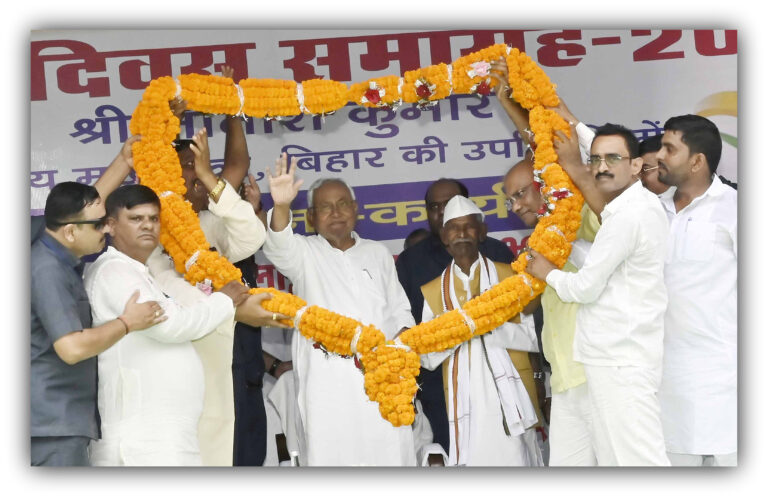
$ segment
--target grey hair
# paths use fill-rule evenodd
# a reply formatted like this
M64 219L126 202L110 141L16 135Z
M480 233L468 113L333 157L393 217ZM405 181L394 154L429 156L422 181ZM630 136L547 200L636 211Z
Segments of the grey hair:
M352 200L356 200L354 191L350 185L344 180L340 178L333 178L328 177L324 178L321 178L313 182L310 186L307 192L307 205L310 209L313 205L313 201L314 191L319 188L323 185L330 182L335 182L340 183L347 187L350 193Z

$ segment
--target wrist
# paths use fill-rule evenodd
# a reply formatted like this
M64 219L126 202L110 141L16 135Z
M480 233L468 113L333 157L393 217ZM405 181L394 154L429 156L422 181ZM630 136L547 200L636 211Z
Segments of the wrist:
M203 171L195 172L197 176L200 181L205 187L208 192L211 192L216 186L219 180L219 179L210 169L206 169Z
M280 365L282 361L276 358L275 358L271 366L268 371L269 375L270 375L275 378L275 374L277 369Z
M218 202L221 195L226 186L226 182L222 179L218 179L214 187L209 190L209 196L214 202Z
M127 335L130 331L131 330L129 324L128 326L128 322L121 316L118 316L117 319L118 320L121 322L125 329L124 334Z

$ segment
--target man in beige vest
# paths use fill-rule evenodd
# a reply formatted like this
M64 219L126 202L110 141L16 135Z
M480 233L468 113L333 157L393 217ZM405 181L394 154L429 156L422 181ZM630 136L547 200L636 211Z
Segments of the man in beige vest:
M422 365L432 370L438 367L443 368L450 437L449 465L520 466L542 466L542 458L536 441L535 428L539 413L532 369L527 353L538 351L532 316L522 313L490 333L472 339L450 350L422 355ZM441 276L421 287L425 302L423 322L458 307L513 273L509 265L490 261L479 253L478 248L487 231L482 212L472 201L461 196L455 196L446 204L441 238L453 259Z

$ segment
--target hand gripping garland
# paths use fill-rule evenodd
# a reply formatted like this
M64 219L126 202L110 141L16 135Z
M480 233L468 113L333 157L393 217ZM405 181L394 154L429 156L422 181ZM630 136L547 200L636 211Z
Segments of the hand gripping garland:
M505 56L509 70L509 83L514 100L529 111L529 121L535 144L534 165L535 181L547 202L528 245L561 268L566 261L578 229L583 197L560 166L552 142L556 129L569 133L569 124L550 108L560 103L553 84L537 64L517 49L498 44L459 58L450 65L440 64L406 72L403 77L386 76L351 85L327 80L291 81L268 79L243 79L236 85L232 79L214 75L183 74L176 79L165 76L151 81L133 115L129 129L143 138L132 145L135 169L141 183L153 189L162 200L160 242L173 259L176 270L194 285L208 280L216 290L242 275L227 259L210 249L191 204L183 198L186 190L178 157L171 143L180 131L180 121L172 112L168 102L178 95L187 101L190 110L214 114L228 114L273 119L302 114L329 115L352 101L367 107L395 107L405 102L427 107L453 93L488 95L495 83L488 75L488 63ZM293 318L293 324L307 339L320 343L326 351L345 356L355 356L363 369L365 389L369 399L378 403L381 415L395 426L409 425L414 421L413 399L418 388L415 378L419 371L421 354L442 351L489 332L519 313L529 301L542 292L546 284L525 273L528 257L524 251L511 266L517 273L466 303L463 309L453 310L403 332L397 339L388 342L380 330L317 306L308 306L301 298L272 289L251 289L251 293L268 292L274 297L261 303L268 311L282 313Z

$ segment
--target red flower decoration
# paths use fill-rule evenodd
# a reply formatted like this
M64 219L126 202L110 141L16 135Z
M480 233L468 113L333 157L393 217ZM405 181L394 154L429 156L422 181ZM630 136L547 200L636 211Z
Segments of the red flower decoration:
M491 92L491 88L490 84L486 81L482 81L482 82L478 84L476 89L476 93L482 95L489 95Z
M538 191L540 191L542 187L542 183L538 182L539 181L534 181L532 184L534 188Z
M558 191L552 193L552 197L553 197L557 199L561 199L565 198L569 196L569 192L565 191Z
M536 212L538 213L536 214L543 215L547 213L547 209L546 205L542 205L540 209Z
M424 99L425 99L429 98L432 94L434 92L432 92L427 84L422 84L416 88L416 92L418 96Z
M368 101L369 102L373 104L378 104L381 100L380 94L379 93L379 89L370 89L365 92L364 96Z

